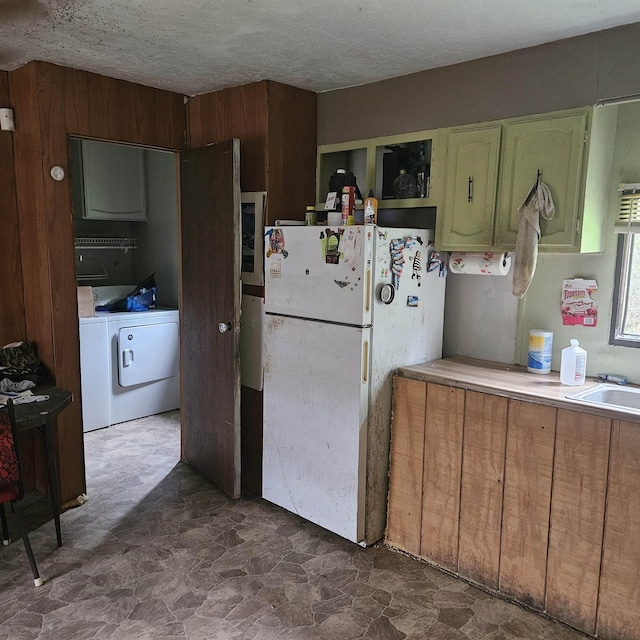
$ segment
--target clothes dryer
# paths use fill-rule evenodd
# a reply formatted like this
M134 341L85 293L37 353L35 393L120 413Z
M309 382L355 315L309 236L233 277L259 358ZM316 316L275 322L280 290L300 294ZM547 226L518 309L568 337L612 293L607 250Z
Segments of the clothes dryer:
M179 311L172 309L155 309L150 311L107 313L110 355L110 423L114 424L176 409L180 407L179 348Z

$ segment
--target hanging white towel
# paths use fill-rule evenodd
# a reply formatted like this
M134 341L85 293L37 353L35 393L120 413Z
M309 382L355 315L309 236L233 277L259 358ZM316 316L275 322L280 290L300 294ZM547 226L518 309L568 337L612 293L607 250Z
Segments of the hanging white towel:
M512 292L514 296L521 298L525 295L536 269L538 250L538 243L541 234L539 220L540 214L547 220L552 219L555 213L555 208L551 193L547 185L540 181L530 190L526 199L518 209L522 214L517 234L514 263Z

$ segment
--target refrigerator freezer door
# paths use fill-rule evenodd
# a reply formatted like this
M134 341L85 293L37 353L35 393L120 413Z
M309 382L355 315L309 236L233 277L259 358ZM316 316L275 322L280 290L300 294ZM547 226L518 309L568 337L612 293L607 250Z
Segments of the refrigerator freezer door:
M371 272L374 225L363 226L319 227L267 227L265 231L265 286L266 312L360 326L371 324Z
M177 376L179 367L179 361L177 347L179 340L177 323L168 322L157 324L125 327L120 329L118 333L118 380L121 387L129 387Z
M364 536L365 475L370 329L268 315L266 319L264 402L263 491L264 498L353 542L360 542Z

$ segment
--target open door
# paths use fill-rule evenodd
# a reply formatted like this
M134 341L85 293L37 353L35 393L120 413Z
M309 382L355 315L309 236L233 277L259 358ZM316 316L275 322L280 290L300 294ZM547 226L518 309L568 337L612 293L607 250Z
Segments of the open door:
M231 497L239 498L241 489L240 448L240 375L239 362L241 238L240 224L239 141L235 139L180 153L181 306L181 390L182 458Z

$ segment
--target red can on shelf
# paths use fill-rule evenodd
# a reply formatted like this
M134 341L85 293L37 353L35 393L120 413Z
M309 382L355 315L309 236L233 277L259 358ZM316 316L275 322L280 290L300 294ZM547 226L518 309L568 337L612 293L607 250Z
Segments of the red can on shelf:
M341 221L342 225L351 225L355 224L355 186L342 186L341 207Z

